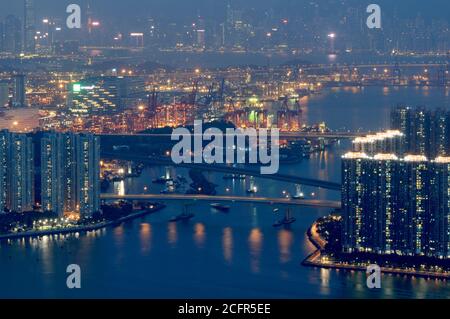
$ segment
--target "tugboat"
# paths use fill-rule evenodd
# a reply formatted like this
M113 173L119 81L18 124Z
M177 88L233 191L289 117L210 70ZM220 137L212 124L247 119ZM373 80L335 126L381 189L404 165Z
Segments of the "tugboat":
M273 225L273 227L287 226L295 222L296 220L296 218L292 217L291 214L291 210L287 208L285 216L282 220L276 221Z
M296 185L296 194L291 196L291 198L296 200L303 199L304 199L305 195L304 194L301 190L301 186L300 185Z
M185 204L183 213L177 216L172 217L169 221L170 222L187 221L193 218L195 215L191 213L188 213L187 208L187 204L186 206Z
M215 209L219 211L226 212L228 212L230 210L230 206L224 205L217 203L212 203L210 206Z
M253 194L257 193L257 187L255 186L247 190L248 195L249 194Z
M297 194L291 196L291 198L296 200L303 199L304 199L305 196L303 192L301 192Z

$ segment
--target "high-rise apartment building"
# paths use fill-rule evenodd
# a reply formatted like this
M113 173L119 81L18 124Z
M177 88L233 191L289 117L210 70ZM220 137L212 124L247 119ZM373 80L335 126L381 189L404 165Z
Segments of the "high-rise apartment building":
M362 153L352 152L344 155L342 165L342 186L343 224L342 240L344 252L361 252L383 254L391 254L413 256L425 256L441 258L450 258L449 226L450 212L449 208L450 180L450 157L440 157L433 161L429 161L424 155L408 155L403 158L399 158L393 154L377 154L372 156Z
M43 211L52 211L61 216L67 213L73 213L78 214L82 217L88 217L100 209L100 145L99 138L91 134L84 134L49 132L41 132L33 135L17 133L12 133L4 129L0 134L0 207L2 211L9 211L24 212L32 210L34 206L40 203Z
M422 108L413 108L400 106L392 110L391 115L391 128L399 131L403 133L405 137L404 147L406 152L411 154L427 156L429 158L435 158L439 156L448 156L450 153L450 111L439 109L432 111Z
M25 75L21 74L18 74L14 76L14 86L13 99L12 103L13 107L25 107L26 105L26 79Z
M450 157L438 157L433 164L433 174L432 176L433 188L431 192L431 199L432 223L430 229L430 246L435 255L440 258L445 258L450 256L450 190Z
M34 154L32 138L26 134L15 133L11 133L7 131L2 131L2 139L6 144L6 165L4 170L6 173L6 207L11 211L21 212L31 210L33 209L34 201ZM5 178L5 175L0 178Z
M100 180L99 182L100 174L100 145L99 138L91 134L78 134L75 138L76 163L77 167L76 174L76 194L77 210L81 216L86 217L91 216L93 212L100 210Z
M404 153L405 135L398 130L388 130L390 131L382 132L357 138L353 140L352 144L352 148L354 152L359 152L364 153L370 156L380 153L391 153L399 155Z
M424 108L417 108L413 114L412 131L412 147L411 152L414 154L418 154L427 156L431 157L431 133L431 112Z
M51 211L55 212L60 216L64 214L65 190L65 186L64 182L66 173L64 169L65 158L63 153L64 139L63 134L57 133L45 133L40 140L41 164L40 162L41 170L41 206L44 211Z
M43 209L56 212L61 216L65 213L78 213L83 217L88 217L100 209L99 192L100 185L99 156L100 158L99 138L89 134L82 134L49 132L44 134L40 141L41 145L41 199Z
M431 132L432 130L431 146L432 154L436 157L440 156L445 157L450 155L450 112L443 109L436 110L432 119L432 125Z
M36 39L35 41L36 33L36 20L35 5L34 0L25 0L24 3L24 29L23 27L24 33L24 51L28 53L34 53L36 48Z
M0 133L0 212L5 211L7 207L8 185L7 175L8 169L8 164L9 142L9 132L2 130Z

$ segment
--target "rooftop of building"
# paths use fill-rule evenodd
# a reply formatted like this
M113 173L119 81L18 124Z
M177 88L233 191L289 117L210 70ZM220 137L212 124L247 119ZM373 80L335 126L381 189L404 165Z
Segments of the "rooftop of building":
M446 157L441 156L439 157L438 157L433 161L437 163L450 164L450 157Z
M427 157L423 155L408 155L404 157L403 160L409 162L424 162L428 161Z
M369 156L365 153L361 152L348 152L341 157L344 159L362 159L382 161L393 161L416 162L430 162L450 164L450 157L445 157L441 156L431 161L426 156L422 155L415 155L411 154L404 157L400 158L394 154L386 153L378 153L373 156Z
M389 130L384 132L380 132L362 137L359 137L353 140L353 143L373 143L379 141L390 139L392 138L404 136L405 135L398 130Z

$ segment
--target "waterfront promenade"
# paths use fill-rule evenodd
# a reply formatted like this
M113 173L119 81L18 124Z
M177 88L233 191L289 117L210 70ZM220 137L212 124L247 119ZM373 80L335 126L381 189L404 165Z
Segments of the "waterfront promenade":
M350 271L362 271L366 272L368 264L361 265L351 264L345 264L326 258L324 261L322 252L327 242L322 238L317 230L317 221L307 230L307 236L309 240L316 248L316 250L305 258L302 263L303 266L312 267ZM435 279L446 280L450 279L450 272L436 272L417 270L413 270L391 267L380 267L382 274L400 275L412 277L419 277L429 279Z

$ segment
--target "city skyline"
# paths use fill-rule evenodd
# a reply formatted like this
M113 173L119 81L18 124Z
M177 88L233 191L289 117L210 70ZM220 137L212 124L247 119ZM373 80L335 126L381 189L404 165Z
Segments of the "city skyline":
M44 14L50 12L44 3L35 7L33 0L28 0L21 11L9 9L3 19L15 17L15 22L5 20L4 44L9 52L34 52L36 46L42 50L51 43L75 40L81 45L86 45L144 47L152 50L159 49L184 49L191 47L198 50L228 48L251 50L267 49L312 51L323 51L329 49L328 33L336 35L335 48L340 51L402 52L406 51L427 52L434 51L445 52L450 46L448 42L448 17L441 15L446 9L447 3L438 1L426 11L421 6L419 11L415 11L419 4L410 3L406 6L381 3L383 23L381 29L370 30L365 26L368 15L365 5L357 1L348 1L340 3L329 0L325 6L318 2L279 2L272 8L271 4L255 6L240 3L200 1L199 3L176 3L163 5L159 3L145 4L133 19L122 19L114 16L114 12L126 13L128 9L138 7L133 5L118 9L111 2L94 4L80 3L82 11L82 30L69 30L65 24L67 16L65 12L66 5L61 4L58 13ZM171 10L175 7L179 9L182 15L160 14L166 10ZM144 14L146 6L155 7Z

